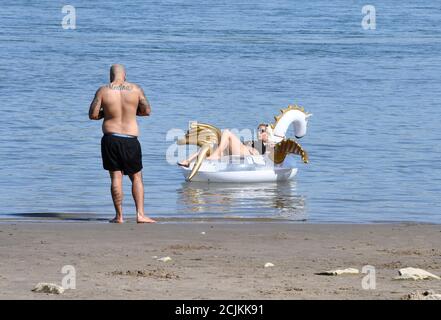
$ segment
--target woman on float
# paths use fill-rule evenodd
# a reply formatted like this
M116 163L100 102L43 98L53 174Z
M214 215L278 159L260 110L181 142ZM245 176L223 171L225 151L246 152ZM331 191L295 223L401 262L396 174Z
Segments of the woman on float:
M268 124L262 124L264 123L258 125L258 139L256 140L250 141L243 143L228 129L223 130L221 138L218 147L214 150L210 156L205 159L209 160L217 160L226 154L230 155L243 156L265 154L266 150L266 146L268 142ZM185 167L189 167L190 163L197 158L199 153L197 151L187 159L176 164Z

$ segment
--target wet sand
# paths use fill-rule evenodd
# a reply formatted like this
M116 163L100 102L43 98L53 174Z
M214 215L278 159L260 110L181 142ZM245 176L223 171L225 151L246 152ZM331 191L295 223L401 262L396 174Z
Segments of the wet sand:
M418 267L441 276L441 225L405 224L378 224L360 225L338 224L308 224L255 222L251 223L198 222L184 223L159 223L155 225L137 225L132 222L121 225L103 223L67 222L52 223L5 222L0 224L0 299L259 299L399 299L413 291L433 290L441 294L441 280L401 281L391 280L396 276L399 268ZM39 282L52 282L61 285L63 275L60 271L64 265L73 265L76 271L76 289L67 290L61 295L49 295L30 291ZM376 271L376 290L364 290L361 285L364 274L340 276L323 276L314 274L331 269L352 267L361 270L364 265L373 265ZM163 262L156 259L167 256L172 257L171 261ZM266 262L274 263L274 267L264 268Z

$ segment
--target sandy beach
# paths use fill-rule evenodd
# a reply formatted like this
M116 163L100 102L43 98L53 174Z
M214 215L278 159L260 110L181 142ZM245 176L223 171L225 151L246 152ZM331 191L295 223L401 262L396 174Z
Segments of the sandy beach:
M417 224L379 224L359 225L275 223L259 222L230 223L220 222L159 223L155 225L137 225L132 222L121 225L102 223L54 223L2 222L0 228L0 299L291 299L400 299L411 292L429 290L441 292L441 280L391 280L396 276L399 268L418 267L441 276L441 225ZM74 265L76 273L76 289L67 290L61 295L50 295L31 291L38 282L49 282L61 284L63 276L61 270L64 265ZM365 275L323 276L316 273L331 269L352 267L361 270L364 265L374 265L376 273L376 290L366 290L362 288L362 280ZM169 256L172 261L164 262L156 259ZM273 267L263 268L266 262L273 263Z

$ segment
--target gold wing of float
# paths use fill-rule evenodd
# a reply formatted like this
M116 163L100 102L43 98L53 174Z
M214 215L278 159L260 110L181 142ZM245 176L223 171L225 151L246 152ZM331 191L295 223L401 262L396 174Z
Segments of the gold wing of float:
M273 162L277 164L281 164L285 159L287 155L291 153L300 155L304 163L308 163L309 159L307 153L298 142L290 139L284 139L284 140L276 144L273 150L270 150L269 157Z
M190 174L187 179L189 181L194 177L200 168L204 159L211 154L215 145L219 144L221 136L221 131L217 128L211 125L202 123L194 122L190 124L190 128L187 132L185 136L177 141L177 145L196 145L200 147L198 157L194 165Z

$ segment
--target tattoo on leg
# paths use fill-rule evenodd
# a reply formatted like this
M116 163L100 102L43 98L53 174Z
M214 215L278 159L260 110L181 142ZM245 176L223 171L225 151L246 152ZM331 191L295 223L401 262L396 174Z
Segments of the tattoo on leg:
M112 183L111 190L112 197L114 204L115 208L117 212L117 214L122 214L122 209L123 193L121 189L118 185L113 185Z

